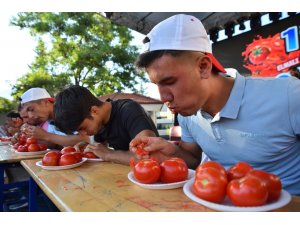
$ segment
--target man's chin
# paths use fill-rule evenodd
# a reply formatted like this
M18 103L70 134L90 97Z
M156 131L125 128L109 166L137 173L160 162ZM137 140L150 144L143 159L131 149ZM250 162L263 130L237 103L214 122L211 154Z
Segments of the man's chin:
M195 114L196 113L184 112L179 112L177 113L184 117L190 116Z

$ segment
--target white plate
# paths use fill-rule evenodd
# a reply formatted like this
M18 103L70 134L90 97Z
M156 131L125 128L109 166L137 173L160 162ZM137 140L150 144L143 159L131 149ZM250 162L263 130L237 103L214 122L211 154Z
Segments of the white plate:
M192 192L192 188L191 188L194 181L195 180L190 180L184 185L183 190L187 197L196 202L209 208L219 211L243 212L247 212L247 211L251 212L268 211L276 209L284 206L288 204L291 200L291 196L287 191L283 190L281 191L281 195L279 199L276 201L262 206L250 207L242 207L234 206L226 196L225 201L221 204L213 203L202 199L198 197Z
M45 151L41 151L29 152L19 152L15 149L13 148L16 154L27 156L38 155L44 154L51 150L52 149L46 149Z
M8 145L11 144L11 141L8 142L4 141L0 141L0 146L4 145Z
M36 162L36 165L46 170L61 170L74 168L79 166L83 164L86 160L86 158L82 158L82 161L71 165L61 166L44 166L42 165L42 161L40 161Z
M100 162L105 161L101 158L88 158L82 157L84 158L89 162Z
M190 169L189 168L188 175L188 179L184 181L171 183L161 183L161 182L153 184L145 184L141 183L136 180L132 171L128 173L128 179L133 183L141 187L148 189L173 189L181 187L189 180L194 178L195 175L195 171Z

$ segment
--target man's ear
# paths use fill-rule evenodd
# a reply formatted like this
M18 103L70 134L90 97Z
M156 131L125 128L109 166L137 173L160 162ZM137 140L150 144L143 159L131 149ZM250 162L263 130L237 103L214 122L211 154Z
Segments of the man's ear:
M98 114L99 110L99 108L98 107L94 105L94 106L91 107L90 111L90 115L93 116Z
M211 73L212 69L212 64L211 59L207 56L204 55L199 58L197 64L198 62L198 67L200 74L201 78L203 79L207 79Z

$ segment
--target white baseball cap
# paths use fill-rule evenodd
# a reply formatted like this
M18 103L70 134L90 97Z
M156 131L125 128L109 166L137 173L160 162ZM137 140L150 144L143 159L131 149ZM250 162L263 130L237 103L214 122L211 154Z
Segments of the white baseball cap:
M32 88L23 93L23 95L21 97L21 104L27 103L28 102L43 99L48 99L52 101L54 100L46 90L42 88Z
M199 51L205 53L211 60L213 65L217 70L221 72L226 73L224 68L216 59L212 54L211 44L206 31L203 25L200 20L193 16L189 15L182 14L178 14L164 20L156 25L146 36L144 40L145 47L147 52L159 50L178 50Z

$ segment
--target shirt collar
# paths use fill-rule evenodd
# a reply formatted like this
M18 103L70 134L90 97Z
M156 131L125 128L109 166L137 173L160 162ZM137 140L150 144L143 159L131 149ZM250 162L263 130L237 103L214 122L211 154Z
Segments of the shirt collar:
M244 95L245 83L246 78L238 73L236 75L235 81L228 100L224 107L223 108L220 112L220 117L224 117L228 118L235 119L237 118L240 107L241 107L243 95Z

